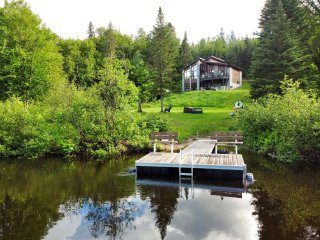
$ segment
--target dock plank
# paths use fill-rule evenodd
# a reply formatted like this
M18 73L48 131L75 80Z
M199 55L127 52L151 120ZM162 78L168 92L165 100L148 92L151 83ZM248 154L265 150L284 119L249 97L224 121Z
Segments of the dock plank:
M236 170L245 171L246 167L241 154L217 154L211 153L216 143L215 141L209 140L208 141L202 140L191 143L187 148L182 151L182 158L180 162L180 153L156 152L157 153L152 152L144 156L140 159L136 161L136 167L160 167L179 168L179 163L185 165L191 165L191 160L193 164L193 168L204 169L213 169L232 170Z

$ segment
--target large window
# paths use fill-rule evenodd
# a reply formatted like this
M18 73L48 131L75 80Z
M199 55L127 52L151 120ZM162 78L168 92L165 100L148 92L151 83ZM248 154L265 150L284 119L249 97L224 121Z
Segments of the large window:
M188 69L184 71L184 78L185 80L189 80L191 75L191 73L190 69Z
M198 76L198 67L199 66L195 65L194 66L193 65L191 69L192 73L192 78L197 78Z

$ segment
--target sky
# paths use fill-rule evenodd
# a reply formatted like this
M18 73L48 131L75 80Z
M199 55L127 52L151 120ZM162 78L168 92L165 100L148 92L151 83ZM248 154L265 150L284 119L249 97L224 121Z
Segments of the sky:
M258 31L258 20L262 9L266 0L202 0L198 1L182 0L25 0L31 7L32 11L40 17L47 27L60 36L64 38L77 38L81 39L86 38L88 25L91 20L95 28L102 27L107 27L110 21L116 29L121 31L121 33L135 36L139 28L143 28L147 33L151 31L155 23L159 7L161 6L165 16L165 20L172 23L176 30L177 36L182 39L186 30L189 42L197 42L202 38L213 37L219 34L221 26L227 35L233 30L238 37L253 36L254 32ZM0 6L3 6L5 0L0 0Z

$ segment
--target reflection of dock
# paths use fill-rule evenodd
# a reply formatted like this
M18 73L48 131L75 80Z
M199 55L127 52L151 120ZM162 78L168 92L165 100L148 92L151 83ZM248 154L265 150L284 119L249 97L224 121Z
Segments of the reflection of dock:
M168 181L161 179L137 179L136 181L136 185L141 186L154 186L159 187L184 188L189 188L196 189L200 189L209 190L211 195L214 195L223 197L242 198L242 193L246 193L246 189L242 181L238 181L224 182L223 184L218 182L215 182L212 184L207 183L203 182L194 182L193 184L181 182L172 181Z
M211 177L235 179L244 179L246 172L246 165L244 162L241 154L222 154L212 153L218 142L214 140L198 140L190 145L180 153L152 152L136 161L137 174L138 176L149 175L155 176L160 175L164 175L179 176L179 171L182 169L188 172L192 172L192 176L199 178L206 178Z

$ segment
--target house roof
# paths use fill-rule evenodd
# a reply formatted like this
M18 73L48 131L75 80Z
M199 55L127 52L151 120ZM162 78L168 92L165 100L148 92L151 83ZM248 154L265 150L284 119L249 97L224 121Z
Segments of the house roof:
M228 64L228 66L238 70L241 71L242 71L242 69L236 66Z
M205 62L205 59L200 57L198 58L194 61L188 65L182 68L182 70L183 70L194 64L198 61L199 61L199 60L203 62L204 60Z
M225 61L224 60L214 56L212 56L208 57L206 60L205 58L206 63L208 61L210 61L210 59L223 63L225 63Z
M183 70L191 66L192 65L193 65L198 61L200 60L202 63L213 64L227 66L231 67L240 71L242 71L241 69L233 65L227 64L224 60L214 56L209 56L209 57L205 59L205 58L200 57L198 58L194 61L188 65L183 68L182 70Z

